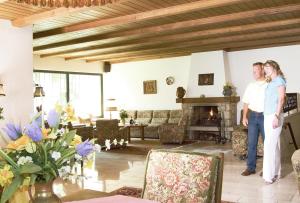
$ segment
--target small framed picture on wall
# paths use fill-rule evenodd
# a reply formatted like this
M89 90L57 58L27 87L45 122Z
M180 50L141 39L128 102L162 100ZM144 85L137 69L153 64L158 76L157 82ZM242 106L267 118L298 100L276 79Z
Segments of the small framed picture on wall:
M144 94L157 94L157 89L156 80L147 80L149 81L145 81L143 82L143 86Z
M199 74L198 77L198 84L199 86L210 85L214 85L214 73L210 73L206 74Z

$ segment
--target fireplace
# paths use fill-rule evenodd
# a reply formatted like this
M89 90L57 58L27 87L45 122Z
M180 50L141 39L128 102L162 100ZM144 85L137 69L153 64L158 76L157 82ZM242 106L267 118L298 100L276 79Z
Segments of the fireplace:
M191 125L194 126L219 126L220 120L220 116L218 113L218 107L216 106L193 106L193 112L191 120Z
M199 139L200 135L206 135L210 134L214 135L218 135L223 138L231 140L231 134L235 125L236 127L237 117L237 104L241 98L232 96L233 97L217 97L195 98L179 98L175 101L178 103L182 103L182 108L184 113L188 118L188 128L187 135L186 139L193 139L191 140Z

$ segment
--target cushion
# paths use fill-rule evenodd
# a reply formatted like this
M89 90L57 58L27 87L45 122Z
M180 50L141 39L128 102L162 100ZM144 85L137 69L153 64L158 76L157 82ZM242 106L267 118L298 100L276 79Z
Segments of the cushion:
M208 202L209 200L213 200L217 178L218 158L214 156L197 153L188 153L181 151L177 151L169 152L161 150L152 150L148 156L145 181L144 185L143 196L144 199L154 200L160 202Z

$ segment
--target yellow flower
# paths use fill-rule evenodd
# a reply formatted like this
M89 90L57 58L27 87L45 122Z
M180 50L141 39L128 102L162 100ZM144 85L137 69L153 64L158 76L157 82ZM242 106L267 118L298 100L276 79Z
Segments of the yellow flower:
M75 113L75 111L73 107L69 104L68 103L65 109L65 111L67 116L66 120L67 118L67 121L72 121L76 120Z
M25 147L31 140L27 135L22 135L21 137L14 141L10 142L7 146L8 149L21 150L23 150Z
M81 143L82 143L82 141L81 136L77 135L75 135L71 143L72 146L76 146Z
M2 187L6 187L5 186L10 184L12 181L12 177L13 179L14 175L10 169L11 168L10 166L6 164L4 167L5 168L0 169L0 184Z
M42 128L42 131L43 139L55 139L58 137L52 133L50 133L51 131L51 129L48 129Z
M63 109L62 105L61 105L57 103L56 102L55 107L56 112L58 112L60 114L63 110Z

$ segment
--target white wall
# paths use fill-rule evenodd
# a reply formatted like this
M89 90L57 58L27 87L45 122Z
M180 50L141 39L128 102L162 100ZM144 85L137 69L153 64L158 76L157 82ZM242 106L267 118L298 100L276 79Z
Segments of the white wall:
M287 92L300 92L299 78L300 74L300 45L295 45L291 46L285 46L269 48L257 49L241 51L233 52L228 52L229 63L232 81L237 89L237 94L242 97L246 87L249 82L253 81L252 72L252 63L259 61L264 62L269 59L277 61L286 77L287 81ZM238 108L239 111L242 106L242 102L240 102ZM238 122L240 116L238 113Z
M111 97L116 98L121 107L127 109L171 109L180 108L180 104L175 104L175 95L177 86L183 86L187 91L186 97L198 97L202 94L209 96L222 96L222 89L225 82L230 81L236 87L237 95L242 98L243 94L248 83L253 81L252 74L252 63L259 61L264 62L269 59L273 59L279 63L287 79L287 92L300 92L299 78L300 72L299 68L300 60L300 45L287 46L249 50L232 52L216 51L211 52L195 53L190 56L126 63L113 65L112 72L104 74L104 89L106 98ZM152 95L143 95L143 80L157 80L158 90L158 94ZM198 86L198 73L215 73L214 86ZM168 76L175 76L175 84L170 86L165 85L165 78ZM242 102L238 102L238 113L242 106ZM237 122L240 118L239 112Z
M101 62L86 63L84 60L73 60L65 61L63 58L59 57L54 57L40 58L39 56L35 55L34 56L33 63L34 69L39 70L59 71L76 72L97 73L102 73L103 71L103 63Z
M33 111L33 78L32 73L33 69L32 54L32 30L31 26L24 28L18 28L12 27L9 21L4 20L0 20L0 71L1 83L3 83L6 96L4 97L0 97L0 106L4 107L4 114L5 120L0 122L0 128L2 128L6 122L10 122L21 123L23 127L27 123L28 123ZM0 145L4 145L4 140L0 137Z
M207 97L211 97L222 96L223 86L228 79L225 77L229 75L225 71L225 62L226 52L220 51L213 51L211 52L193 53L191 56L191 63L190 72L188 80L187 94L186 97L200 97L203 93ZM206 74L208 73L214 73L214 85L210 85L200 86L198 84L198 74Z
M119 64L112 64L112 72L104 74L104 98L115 98L119 108L130 109L177 109L181 108L181 104L176 104L176 90L178 86L182 86L186 89L190 65L190 57L178 57L174 58L152 60L137 62L131 62ZM148 80L157 80L157 94L143 94L143 81ZM166 79L168 76L172 76L176 79L173 85L166 85Z

